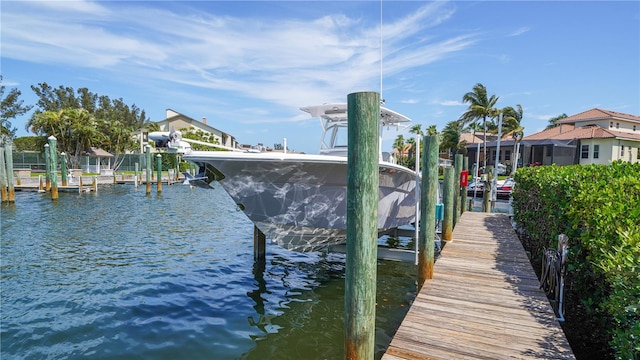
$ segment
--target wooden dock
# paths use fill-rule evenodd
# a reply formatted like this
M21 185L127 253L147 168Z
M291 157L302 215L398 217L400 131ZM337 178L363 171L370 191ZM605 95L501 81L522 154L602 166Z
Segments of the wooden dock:
M575 358L551 306L544 293L539 287L539 282L509 219L505 214L465 212L453 231L453 240L446 244L435 265L434 278L426 281L384 355L382 360L415 359L571 359Z

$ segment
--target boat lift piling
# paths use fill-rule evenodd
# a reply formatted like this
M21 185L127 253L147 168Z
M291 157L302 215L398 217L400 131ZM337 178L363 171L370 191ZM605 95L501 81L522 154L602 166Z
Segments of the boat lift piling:
M345 280L345 359L373 359L375 354L375 314L377 255L377 229L379 174L379 138L380 94L373 92L360 92L347 95L348 135L347 195L347 234Z
M436 206L438 202L437 191L439 185L438 176L438 158L439 138L436 134L432 136L424 136L422 154L422 177L420 185L421 189L420 208L420 234L416 241L417 246L419 250L418 273L418 288L421 288L426 279L432 279L435 260L434 255L435 246L434 241L436 233Z
M266 252L266 236L258 227L254 225L254 237L253 235L254 243L254 261L263 261L264 263Z
M444 209L444 215L442 229L442 240L448 241L452 240L453 225L454 213L454 204L455 200L454 193L454 167L444 167L443 199Z

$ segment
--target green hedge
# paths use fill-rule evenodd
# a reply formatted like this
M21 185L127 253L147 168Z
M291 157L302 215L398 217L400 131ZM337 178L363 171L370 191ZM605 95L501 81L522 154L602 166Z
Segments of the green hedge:
M524 247L530 252L534 268L539 269L544 248L556 248L557 235L563 233L569 236L569 252L566 277L567 309L583 306L598 329L585 329L593 332L605 330L604 335L618 359L640 359L640 163L615 162L611 165L569 166L544 166L518 169L515 178L517 185L513 192L514 221L518 224Z

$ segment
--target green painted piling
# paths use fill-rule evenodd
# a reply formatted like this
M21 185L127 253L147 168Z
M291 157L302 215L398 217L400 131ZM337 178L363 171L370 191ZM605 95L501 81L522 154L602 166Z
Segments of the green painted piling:
M148 144L145 148L145 154L146 176L146 193L148 196L151 192L151 172L152 174L151 165L151 156L150 147Z
M48 143L44 145L45 167L45 190L50 192L51 188L51 171L50 150L50 146Z
M7 180L7 175L5 160L5 150L4 146L0 146L0 198L3 203L8 201Z
M157 183L157 192L160 193L162 192L162 158L161 154L157 154L156 157L156 165L157 177L156 175Z
M15 192L13 176L13 159L12 155L13 150L12 141L8 140L5 144L4 150L5 152L6 180L7 179L7 200L10 204L15 202Z
M446 241L452 240L453 223L454 215L455 194L454 187L455 184L454 179L454 167L445 167L444 170L443 195L444 215L442 226L442 239Z
M377 243L377 226L379 179L379 140L380 94L372 92L361 92L348 94L348 156L347 179L347 244L345 278L345 359L373 359L375 354L375 318Z
M60 154L61 174L62 179L61 179L63 187L68 185L68 178L67 180L68 173L66 157L65 151Z
M435 246L434 241L436 233L436 222L435 217L437 200L437 190L439 185L438 176L438 161L439 139L437 135L423 137L422 160L421 168L422 168L420 211L420 223L418 249L419 249L418 272L418 288L421 288L426 279L432 279L435 259L434 248Z
M51 174L51 196L52 200L56 200L59 198L57 176L57 139L53 136L48 137L49 146Z
M464 213L467 209L467 186L462 186L461 191L461 213ZM468 172L468 158L466 155L463 159L463 171L467 171ZM467 174L467 183L468 181L468 173Z
M454 213L453 226L455 226L459 220L461 213L461 183L460 179L463 168L463 154L456 154L454 161L454 167L455 171L454 176Z

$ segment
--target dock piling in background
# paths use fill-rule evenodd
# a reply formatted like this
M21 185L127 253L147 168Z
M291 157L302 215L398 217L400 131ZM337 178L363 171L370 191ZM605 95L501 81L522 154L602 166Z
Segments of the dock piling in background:
M464 213L467 209L467 185L465 185L461 187L461 213ZM468 157L464 155L463 160L463 169L464 175L461 176L461 179L465 177L466 177L465 182L466 183L468 183Z
M454 160L454 167L455 171L454 176L454 213L453 224L454 228L459 219L461 214L461 191L460 193L461 185L461 175L463 168L463 154L456 154Z
M149 145L145 145L145 154L146 176L146 193L148 196L151 192L151 173L152 175L151 166L151 153L150 151L151 149Z
M157 154L156 157L156 165L157 177L156 175L157 181L157 192L160 193L162 192L162 158L161 154Z
M0 198L2 203L6 202L8 201L7 184L6 173L5 156L4 143L2 143L0 147Z
M62 182L62 186L64 187L68 185L67 176L68 176L68 172L65 152L62 152L60 155L61 172Z
M51 188L51 171L50 150L50 146L48 143L44 145L45 168L45 190L50 192Z
M377 256L377 224L379 180L379 136L380 94L373 92L360 92L347 95L348 137L347 197L347 232L345 282L345 359L373 359L375 354L375 315Z
M59 198L57 178L57 139L53 135L48 138L50 158L51 184L51 196L52 200L56 200Z
M455 201L454 196L454 167L445 167L444 170L443 196L444 212L444 216L442 226L442 240L448 241L452 240L453 222L454 216L454 205Z
M420 186L422 189L420 203L420 236L416 240L419 250L418 273L418 288L421 288L426 279L432 279L435 259L435 246L434 241L436 233L436 206L438 202L437 195L437 189L439 185L438 176L438 158L439 138L436 134L432 136L424 136L422 154L422 177Z
M492 180L492 171L488 171L488 172L482 175L483 179L484 186L483 195L483 212L491 212L491 202Z
M13 176L13 156L12 152L13 150L12 141L8 140L5 144L4 150L5 154L6 179L7 183L7 200L10 204L15 202L15 192Z
M134 185L136 189L138 188L139 178L139 163L137 162L135 162L134 179Z

